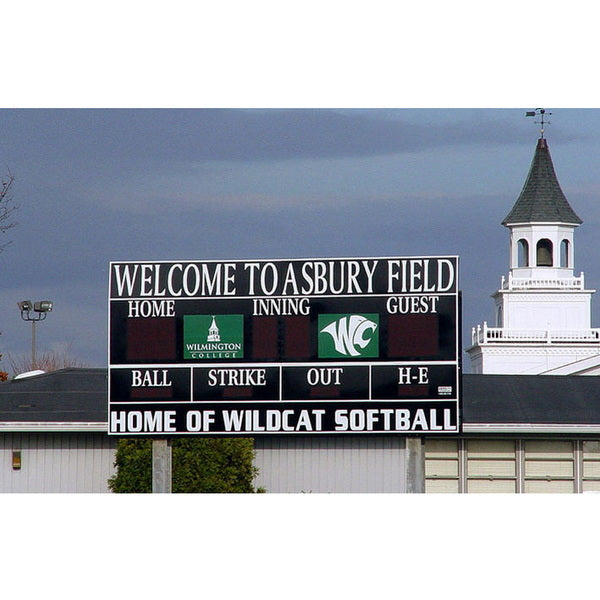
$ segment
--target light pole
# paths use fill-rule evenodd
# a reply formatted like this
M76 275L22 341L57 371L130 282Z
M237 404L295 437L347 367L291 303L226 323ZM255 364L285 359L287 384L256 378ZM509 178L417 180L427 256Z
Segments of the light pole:
M30 321L32 324L32 370L35 370L36 366L36 330L35 328L36 322L43 320L47 317L47 313L52 311L53 306L53 302L49 301L42 301L33 303L28 300L20 302L16 302L21 312L21 318L25 321ZM34 313L32 317L32 312Z

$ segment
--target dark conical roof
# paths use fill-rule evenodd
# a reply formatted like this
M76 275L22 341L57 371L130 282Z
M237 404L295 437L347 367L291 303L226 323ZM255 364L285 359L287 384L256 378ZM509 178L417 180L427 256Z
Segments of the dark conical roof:
M553 166L546 139L539 138L528 176L520 195L510 212L501 224L507 226L512 224L536 222L565 223L578 225L583 222L572 209L560 187Z

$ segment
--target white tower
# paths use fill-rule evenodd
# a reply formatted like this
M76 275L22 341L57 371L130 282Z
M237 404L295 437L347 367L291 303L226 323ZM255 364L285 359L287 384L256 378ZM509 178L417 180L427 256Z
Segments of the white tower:
M546 140L542 136L539 140L525 185L514 206L503 222L510 232L510 267L508 277L502 277L500 289L493 295L496 311L495 327L489 327L486 322L473 328L471 346L466 350L470 358L473 373L494 374L600 374L600 329L591 329L591 296L595 290L585 290L583 274L574 276L574 230L582 222L570 206L560 187L554 169Z

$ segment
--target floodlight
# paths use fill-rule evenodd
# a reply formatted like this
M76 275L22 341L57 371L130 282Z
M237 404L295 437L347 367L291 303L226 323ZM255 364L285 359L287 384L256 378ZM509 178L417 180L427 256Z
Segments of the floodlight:
M37 312L43 312L43 313L52 311L53 305L54 304L50 301L39 301L41 302L36 302L34 305L34 310Z
M20 310L22 320L31 322L32 326L32 369L35 369L36 361L36 330L35 328L36 322L41 321L46 319L47 313L52 311L53 307L53 301L40 301L33 303L27 299L25 301L17 302L18 307Z

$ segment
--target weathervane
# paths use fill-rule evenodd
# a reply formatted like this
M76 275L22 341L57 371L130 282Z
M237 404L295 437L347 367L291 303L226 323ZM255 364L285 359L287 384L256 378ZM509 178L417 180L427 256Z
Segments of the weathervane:
M545 108L537 108L533 111L527 111L526 114L527 117L535 117L536 115L540 115L541 119L540 121L533 121L537 124L541 124L540 136L543 140L544 137L544 122L550 124L550 121L545 121L544 118L545 114L549 115L553 114L549 112L547 114Z

